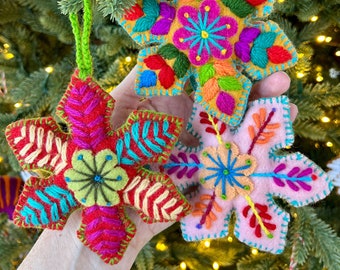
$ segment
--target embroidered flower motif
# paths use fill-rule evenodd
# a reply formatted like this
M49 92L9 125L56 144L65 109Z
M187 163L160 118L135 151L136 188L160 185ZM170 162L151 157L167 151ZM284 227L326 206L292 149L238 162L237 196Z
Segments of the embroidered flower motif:
M234 234L239 240L258 249L275 253L281 253L284 248L289 219L289 215L275 203L274 197L282 198L295 207L300 207L319 200L328 195L333 187L325 172L315 164L300 153L293 153L282 156L278 155L278 150L292 144L294 136L290 119L288 97L281 97L261 99L249 104L248 110L242 123L236 130L231 130L222 122L208 114L200 105L194 104L193 113L188 125L189 131L200 140L200 146L193 148L188 147L179 143L173 151L168 162L162 166L165 172L172 176L176 184L185 195L189 198L193 208L192 213L182 219L181 224L183 236L187 241L195 241L206 238L218 238L227 236L232 214L235 214Z
M178 18L183 27L175 31L173 39L174 44L178 49L183 50L189 49L189 59L192 64L197 65L203 65L208 61L210 56L212 56L218 59L228 59L232 54L233 49L231 44L228 39L236 34L238 27L236 20L234 18L225 16L220 16L220 8L216 2L208 0L201 3L201 7L197 10L191 6L182 6L178 11Z
M92 155L91 151L83 150L78 151L73 154L72 163L73 168L66 171L65 174L65 178L68 188L72 190L77 200L85 206L94 206L92 205L109 206L120 204L120 199L117 191L122 190L126 185L129 179L125 170L119 166L117 166L118 162L117 157L113 152L107 149L101 151L94 156Z
M195 102L199 103L209 114L216 117L231 126L237 126L242 120L253 81L259 80L277 71L286 69L297 63L297 54L292 44L277 24L265 18L272 12L274 0L205 0L201 1L191 0L178 0L174 1L156 0L137 0L136 5L126 12L120 23L133 39L143 47L138 56L138 69L135 90L141 96L181 95L189 80L195 91ZM262 19L264 23L253 23Z
M124 206L134 207L145 222L166 221L176 221L186 214L190 207L188 203L178 191L167 175L154 173L143 167L148 163L165 163L171 149L176 142L181 129L182 121L176 117L148 111L135 111L131 113L125 124L116 130L112 130L111 121L114 100L91 79L81 80L75 71L68 88L57 108L57 114L68 125L68 133L64 132L52 117L18 121L7 127L6 134L9 143L23 168L34 172L37 177L31 177L26 183L14 213L14 222L19 226L58 229L62 229L71 212L80 207L82 211L82 220L78 235L82 242L95 252L106 262L112 264L117 263L123 255L136 230L135 226L125 214Z
M233 200L238 194L245 195L249 195L253 190L253 183L248 176L256 169L256 159L250 155L245 154L240 156L238 147L233 143L227 142L223 145L219 145L218 147L208 147L203 150L200 157L203 168L199 173L199 178L204 188L214 190L217 196L218 196L225 200Z

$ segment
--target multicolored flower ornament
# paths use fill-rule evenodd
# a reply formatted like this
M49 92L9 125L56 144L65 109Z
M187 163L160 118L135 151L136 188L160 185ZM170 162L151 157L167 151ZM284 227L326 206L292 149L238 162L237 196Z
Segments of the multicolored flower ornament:
M243 117L252 83L243 73L253 80L258 80L274 72L286 69L294 65L297 61L297 55L293 46L281 29L273 22L268 20L258 23L258 19L263 19L271 13L275 0L177 0L171 1L159 0L137 0L136 6L126 11L120 23L136 42L145 48L141 50L138 59L138 76L136 80L136 90L139 95L147 96L162 95L180 95L183 91L186 82L190 80L196 93L195 100L210 114L232 126L238 125Z
M189 199L193 208L192 212L181 220L182 233L184 238L189 241L195 241L207 238L220 238L229 235L229 225L233 212L235 216L234 234L240 241L264 251L275 253L281 253L284 248L290 215L276 204L274 198L278 197L285 200L294 207L300 207L322 199L329 194L333 186L326 173L315 164L300 153L289 153L283 154L282 149L292 144L294 137L290 117L289 102L287 97L264 98L250 103L242 124L236 129L231 130L225 123L210 115L198 104L194 105L193 113L188 125L190 131L200 142L199 146L192 148L178 143L166 164L160 168L169 175Z
M188 213L190 206L183 196L178 191L167 175L150 171L143 166L152 163L165 163L181 131L182 121L178 118L164 114L147 111L135 111L131 113L125 124L113 131L110 121L114 104L114 100L106 93L89 77L83 80L79 78L77 70L72 77L69 85L57 108L57 114L66 125L59 123L52 117L18 121L7 127L6 135L10 145L23 168L35 174L26 183L14 213L14 221L18 226L56 229L61 230L71 212L78 208L82 208L82 223L77 235L85 245L98 254L106 263L115 264L121 259L128 244L135 234L136 227L125 213L124 206L130 206L137 210L144 221L150 223L155 222L176 221Z

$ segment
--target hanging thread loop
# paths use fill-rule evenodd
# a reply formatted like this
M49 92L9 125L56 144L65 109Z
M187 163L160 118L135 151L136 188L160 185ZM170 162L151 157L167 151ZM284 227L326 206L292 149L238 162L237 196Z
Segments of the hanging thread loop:
M91 0L84 0L83 17L83 29L81 29L77 13L71 13L69 16L74 36L75 36L76 58L76 62L79 69L79 78L84 79L88 76L92 76L92 60L90 52L90 38L92 21L92 17Z

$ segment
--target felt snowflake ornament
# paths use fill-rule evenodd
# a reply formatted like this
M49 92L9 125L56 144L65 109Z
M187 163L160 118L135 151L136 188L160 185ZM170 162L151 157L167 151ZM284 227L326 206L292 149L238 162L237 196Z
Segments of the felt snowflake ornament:
M112 264L117 263L121 258L136 230L135 226L125 213L125 205L134 208L145 222L177 221L188 212L190 205L178 191L167 175L150 171L143 167L150 163L165 162L181 131L182 121L178 118L164 114L147 111L132 111L124 125L115 130L111 126L111 116L115 101L93 81L92 77L87 75L91 69L85 62L78 62L81 57L76 62L83 69L74 73L67 89L57 107L56 112L65 125L60 124L52 117L48 117L18 121L8 126L6 132L8 142L23 168L36 174L27 181L14 213L14 221L18 226L57 229L62 229L70 213L77 208L82 209L82 219L78 235L81 241L100 256L106 262ZM87 40L85 28L87 18L86 7L90 8L90 1L84 1L84 19L83 40ZM83 48L90 47L86 44L82 46L82 54L87 55ZM74 28L75 17L70 16Z
M146 96L163 95L177 95L181 94L188 78L196 91L195 100L210 114L233 126L238 125L243 116L252 82L243 73L247 74L252 80L258 80L274 72L288 68L297 62L296 50L278 25L271 21L258 22L259 18L263 19L269 15L273 8L274 0L206 0L202 1L190 0L161 1L153 0L137 0L136 5L126 11L120 23L137 43L145 47L139 54L138 61L138 75L136 81L136 90L138 94Z
M283 252L290 216L276 204L274 198L278 197L285 200L294 207L299 207L320 200L330 193L333 186L326 173L300 153L292 153L281 156L278 151L293 143L293 132L290 118L288 98L284 96L280 97L260 99L250 103L244 119L240 126L235 130L231 130L225 123L210 115L198 104L194 105L193 113L188 126L191 133L199 139L200 143L199 147L191 148L178 143L171 155L167 164L163 165L162 169L169 174L177 185L190 200L193 209L192 213L182 219L181 224L183 236L187 241L193 241L209 238L219 238L227 236L229 232L229 225L233 212L235 216L235 226L234 233L240 241L264 251L279 253Z
M145 222L153 222L176 221L187 213L189 206L167 175L152 172L144 168L144 165L155 162L165 162L180 133L182 122L178 118L149 111L133 111L125 124L116 130L112 130L110 121L114 100L89 78L81 80L76 72L73 76L66 92L57 108L57 114L66 122L68 129L66 133L53 117L17 121L6 128L6 135L10 145L23 168L37 174L27 181L14 214L14 220L17 225L25 227L35 227L55 229L62 229L70 213L77 208L82 208L82 223L78 233L79 238L107 262L116 263L121 257L128 243L135 233L135 227L124 213L124 206L129 206L136 209Z
M338 189L337 188L337 192L340 196L340 158L338 158L331 161L331 162L327 164L327 166L330 170L328 172L329 177L331 178L334 184Z
M12 220L12 216L16 205L18 201L19 196L23 186L23 180L19 177L14 177L6 175L2 175L4 176L0 176L0 213L6 213L9 219Z

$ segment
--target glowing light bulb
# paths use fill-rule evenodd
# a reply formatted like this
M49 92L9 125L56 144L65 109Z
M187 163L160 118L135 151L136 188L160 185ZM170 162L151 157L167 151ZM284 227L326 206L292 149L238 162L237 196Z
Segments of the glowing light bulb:
M10 60L10 59L14 58L14 54L10 53L4 53L4 57L6 60Z
M128 55L125 59L126 62L130 63L132 60L133 59L129 56Z
M297 213L293 212L295 213L292 214L294 218L297 218L298 214L297 216Z
M9 49L10 45L6 43L3 44L4 49Z
M0 158L0 163L2 163L4 159L1 155Z
M335 52L335 55L339 57L340 57L340 50L339 50Z
M330 118L326 116L325 116L321 118L321 121L324 123L329 123L330 122Z
M329 37L329 36L325 38L325 42L328 43L332 41L332 37Z
M278 0L278 3L284 3L285 0Z
M328 147L333 147L333 143L329 141L326 143L327 148Z
M216 262L214 262L212 266L214 270L218 270L219 268L219 264Z
M206 240L204 241L204 245L207 249L208 248L210 247L210 243L212 243L208 240Z
M253 255L257 255L258 253L258 249L254 248L253 249L252 247L251 252Z
M302 78L306 75L302 72L297 72L296 74L297 78Z
M54 70L55 69L51 66L49 66L45 68L45 71L48 73L52 73Z
M227 239L227 241L231 243L232 241L233 243L233 237L229 236Z
M312 16L310 20L311 22L315 22L320 18L317 16Z
M180 269L185 270L186 268L187 267L185 262L181 262L180 265Z
M316 78L317 83L318 82L321 82L325 79L320 75L319 74Z
M317 37L317 41L320 42L320 43L325 41L326 37L327 36L321 35Z
M23 104L20 102L16 103L14 105L15 108L19 108L22 107Z
M158 242L156 245L156 249L160 251L164 251L167 250L168 246L167 248L167 245L162 242Z

